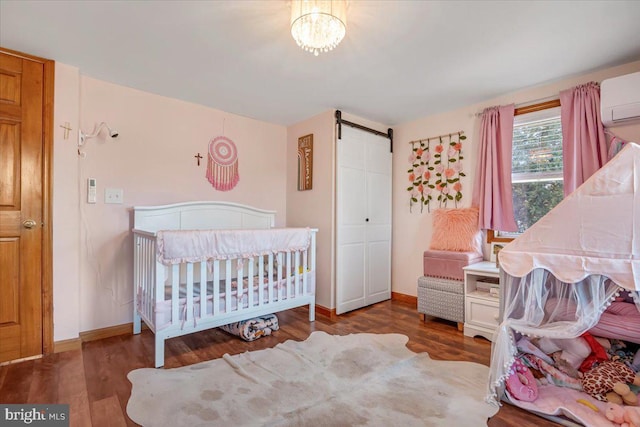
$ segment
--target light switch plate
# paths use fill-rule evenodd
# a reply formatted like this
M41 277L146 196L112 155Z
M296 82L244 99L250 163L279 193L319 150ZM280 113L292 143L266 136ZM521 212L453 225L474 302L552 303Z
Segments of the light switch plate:
M123 189L111 188L106 188L105 191L105 203L108 204L122 204L123 202Z

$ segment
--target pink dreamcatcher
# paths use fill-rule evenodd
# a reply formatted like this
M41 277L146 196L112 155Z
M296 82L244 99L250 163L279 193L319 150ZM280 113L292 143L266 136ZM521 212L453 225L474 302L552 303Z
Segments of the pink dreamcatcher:
M235 187L239 181L237 148L232 140L223 136L218 136L210 141L209 145L208 154L207 171L206 175L208 180L216 190L227 191Z

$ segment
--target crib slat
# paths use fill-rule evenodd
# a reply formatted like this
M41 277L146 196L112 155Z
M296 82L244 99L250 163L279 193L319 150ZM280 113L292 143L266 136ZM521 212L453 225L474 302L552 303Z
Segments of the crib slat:
M150 239L144 238L143 241L143 253L144 251L143 260L143 277L144 285L142 293L143 303L143 310L147 319L153 319L152 313L155 287L155 280L153 266L153 256L151 252L153 247Z
M301 273L300 268L300 251L297 251L293 254L294 258L294 276L295 280L294 291L293 295L290 295L290 297L298 297L301 289L300 284Z
M252 308L254 305L254 282L255 258L251 256L248 260L248 308Z
M219 260L213 260L213 290L212 313L213 316L219 314L220 310L220 264Z
M153 313L152 317L154 326L157 326L162 315L159 311L160 307L158 306L164 302L165 294L165 266L156 260L155 263L155 279L153 282L155 287L154 290L155 300L152 304L151 309ZM155 253L155 246L152 251Z
M259 289L261 289L261 285L264 281L264 255L259 255L258 260L259 258L259 266L258 277ZM264 292L260 291L258 293L258 305L263 307L264 303Z
M172 290L171 291L171 303L172 311L171 324L173 325L178 324L179 320L179 299L180 301L179 292L179 284L180 274L179 270L180 266L179 264L174 264L171 269Z
M277 257L277 272L278 294L278 301L282 301L283 297L283 281L282 283L283 277L283 270L282 272L283 264L283 254L282 252L278 252Z
M194 302L193 287L193 263L189 262L186 265L186 312L184 318L185 321L191 321L193 318L193 306Z
M244 295L244 273L243 275L244 270L243 259L237 259L236 262L238 267L237 268L237 310L240 311L244 309L244 303L243 305Z
M274 274L273 264L274 258L272 253L269 253L268 258L268 303L273 305L274 299L273 294L274 282L273 278ZM261 282L260 291L262 294L263 290L262 283Z
M207 306L207 274L206 261L201 261L200 264L200 317L203 318L206 316Z
M291 296L291 275L292 269L291 262L291 252L287 252L286 255L286 271L285 269L286 275L286 296L288 300Z
M308 282L307 284L308 278L308 250L304 250L303 253L303 288L302 295L305 296L308 294Z
M225 284L225 312L228 313L233 310L232 301L233 303L232 292L232 287L231 280L232 282L231 271L232 269L231 264L231 260L227 259L225 263L225 271L226 275Z

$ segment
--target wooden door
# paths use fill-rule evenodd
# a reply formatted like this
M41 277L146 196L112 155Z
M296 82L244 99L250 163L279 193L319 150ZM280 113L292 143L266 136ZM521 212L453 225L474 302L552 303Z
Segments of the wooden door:
M389 149L389 139L348 127L342 126L342 139L337 141L336 212L336 313L339 314L391 298L391 184L392 156Z
M45 337L47 346L51 347L50 318L50 248L48 184L50 153L45 148L50 132L45 139L45 129L50 123L51 112L47 100L52 94L45 83L45 61L29 59L3 49L0 53L0 362L38 355L45 353Z

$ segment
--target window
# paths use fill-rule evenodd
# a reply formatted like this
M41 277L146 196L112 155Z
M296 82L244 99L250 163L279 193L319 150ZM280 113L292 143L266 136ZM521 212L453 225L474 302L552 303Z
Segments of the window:
M500 232L499 237L514 237L523 232L545 215L563 199L563 172L562 149L562 136L560 116L560 107L555 107L529 113L516 115L514 119L512 166L513 199L515 220L518 227L518 233L510 233Z

